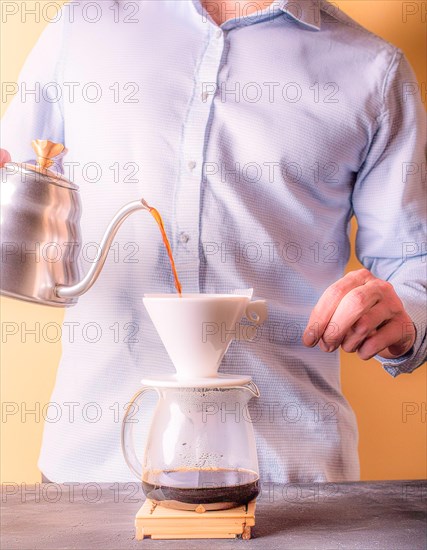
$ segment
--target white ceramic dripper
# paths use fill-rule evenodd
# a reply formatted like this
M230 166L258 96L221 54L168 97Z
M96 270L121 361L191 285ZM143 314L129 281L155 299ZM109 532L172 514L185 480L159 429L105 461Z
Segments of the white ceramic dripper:
M223 357L232 341L237 337L241 339L250 340L250 337L245 337L245 333L239 323L244 315L254 325L260 325L267 317L267 306L264 300L251 302L254 289L236 290L231 294L158 294L144 295L143 302L158 333L175 367L177 379L207 378L216 377Z

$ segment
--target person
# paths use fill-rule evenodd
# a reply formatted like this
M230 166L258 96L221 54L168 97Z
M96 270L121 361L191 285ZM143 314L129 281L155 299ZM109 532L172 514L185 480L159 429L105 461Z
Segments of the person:
M142 197L162 212L184 292L213 293L253 287L257 297L268 301L269 317L252 341L233 342L222 364L221 372L251 375L262 393L258 403L250 403L258 450L261 480L280 483L358 480L359 476L357 421L340 388L339 348L364 360L374 357L391 376L410 373L426 359L426 243L425 179L422 175L426 142L424 113L413 70L400 50L362 27L331 4L309 0L260 2L181 1L73 3L65 7L40 38L22 71L17 94L4 119L2 142L15 161L32 161L31 139L47 139L67 145L61 170L79 186L83 204L81 260L88 270L108 222L124 203ZM142 376L171 373L174 369L141 302L144 292L175 292L171 270L158 230L149 215L129 217L118 233L98 283L67 312L63 329L63 352L45 425L39 467L52 482L125 481L133 480L120 450L120 419ZM349 253L349 223L354 215L358 222L356 252L364 268L343 276Z

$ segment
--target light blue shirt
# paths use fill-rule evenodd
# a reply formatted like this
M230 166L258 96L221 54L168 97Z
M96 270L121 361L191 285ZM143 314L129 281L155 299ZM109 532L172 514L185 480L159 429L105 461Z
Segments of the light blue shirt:
M416 344L404 358L380 361L393 376L416 369L426 357L426 305L425 116L414 74L400 50L358 25L332 5L309 1L278 1L262 12L247 16L240 13L219 27L203 12L198 0L98 3L97 11L84 2L65 8L56 22L51 23L32 53L21 76L19 92L5 119L2 144L18 162L33 158L29 143L35 138L64 142L69 150L63 171L79 185L83 204L83 262L88 269L110 218L126 202L143 197L163 214L184 292L229 292L236 288L255 288L255 297L268 300L269 316L254 342L233 342L223 362L221 372L252 375L262 395L251 404L263 482L356 480L359 476L357 425L353 412L341 392L339 354L304 348L300 339L312 309L325 289L342 276L350 253L349 224L354 214L358 220L357 256L375 276L391 281L417 328ZM98 283L67 314L63 331L63 355L51 401L59 405L62 416L46 422L39 468L53 481L122 481L132 479L121 455L119 433L123 409L144 376L174 371L142 304L143 293L175 291L167 256L154 221L143 213L132 217L121 227ZM76 403L72 418L68 403Z

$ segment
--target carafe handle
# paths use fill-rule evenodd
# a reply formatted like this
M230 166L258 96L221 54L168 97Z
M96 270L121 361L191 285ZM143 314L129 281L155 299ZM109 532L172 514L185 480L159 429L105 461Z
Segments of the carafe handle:
M126 462L129 468L140 481L142 478L142 465L136 454L133 430L134 425L139 421L132 417L139 409L139 405L146 392L151 390L158 393L156 388L147 386L143 386L132 398L128 406L122 422L121 435L121 441L122 451Z

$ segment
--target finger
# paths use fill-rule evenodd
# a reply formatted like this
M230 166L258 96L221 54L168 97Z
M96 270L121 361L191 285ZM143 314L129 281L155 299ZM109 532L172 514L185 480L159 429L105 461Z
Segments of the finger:
M354 289L353 289L345 295L337 307L325 330L322 338L328 350L332 351L340 346L342 342L351 328L358 320L378 303L382 297L381 291L378 285L378 280L376 279Z
M5 149L0 149L0 168L1 168L7 163L11 161L11 157L8 151L4 150Z
M303 335L303 343L307 346L315 346L322 336L338 305L347 293L353 289L366 283L374 278L372 274L367 269L362 269L350 273L329 287L323 294L312 311L308 324Z
M350 328L341 344L343 350L348 353L354 353L371 333L375 333L380 326L392 318L392 314L387 306L381 302L375 306L359 318L357 322Z
M399 357L408 352L413 346L415 342L417 335L417 331L415 326L412 321L409 323L405 323L401 325L402 331L402 337L401 341L388 347L385 354L384 349L381 353L382 356L386 358L394 358Z
M364 341L357 351L358 356L363 360L368 360L391 346L395 346L398 352L396 356L404 354L410 346L410 342L402 337L402 326L400 322L392 320L377 330L375 334Z

